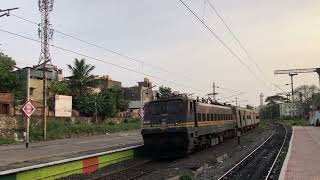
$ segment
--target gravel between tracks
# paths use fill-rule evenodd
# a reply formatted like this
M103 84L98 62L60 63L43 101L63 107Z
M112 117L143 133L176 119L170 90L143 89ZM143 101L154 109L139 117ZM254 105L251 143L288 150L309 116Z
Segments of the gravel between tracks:
M252 131L241 137L241 145L237 145L237 140L236 138L228 140L222 144L216 146L193 154L187 157L168 163L167 167L159 169L138 179L143 180L156 179L154 180L166 179L176 177L172 179L177 179L177 175L178 176L185 174L190 174L195 172L196 176L195 180L196 179L216 179L220 176L231 166L237 162L243 157L251 152L255 148L258 146L270 136L273 131L274 127L271 123L266 123L257 128Z
M264 179L268 176L269 169L272 165L283 143L286 134L286 130L285 127L279 124L276 124L276 129L274 134L271 138L252 154L237 166L230 172L225 176L222 179L226 180L227 179L248 180L251 179L253 180L260 179Z
M131 176L136 176L138 171L143 175L134 179L145 180L159 180L171 178L177 180L180 175L187 174L196 174L195 179L217 179L230 168L263 142L272 134L274 127L272 123L262 123L259 127L242 136L240 145L237 144L237 138L227 140L223 143L208 149L194 153L186 157L174 160L168 160L154 161L152 162L137 168L134 172L130 171L125 171L115 176L104 177L103 179L131 179ZM120 168L124 168L142 161L143 160L131 160L101 169L94 173L89 175L73 175L62 179L94 179L109 174L105 172L116 171Z

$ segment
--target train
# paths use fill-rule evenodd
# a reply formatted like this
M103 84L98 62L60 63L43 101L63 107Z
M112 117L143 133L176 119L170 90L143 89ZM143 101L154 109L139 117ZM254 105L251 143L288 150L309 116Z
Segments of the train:
M193 152L216 145L223 142L225 138L232 137L242 134L250 130L259 125L260 121L259 112L255 110L245 108L222 104L204 99L194 99L184 95L175 95L153 100L145 104L143 120L141 132L143 138L145 151L153 153L153 155L164 156L184 156Z

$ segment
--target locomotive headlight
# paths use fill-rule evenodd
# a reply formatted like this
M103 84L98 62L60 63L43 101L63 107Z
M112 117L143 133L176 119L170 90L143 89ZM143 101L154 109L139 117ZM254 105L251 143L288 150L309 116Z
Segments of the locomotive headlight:
M178 124L176 121L175 125L177 126Z

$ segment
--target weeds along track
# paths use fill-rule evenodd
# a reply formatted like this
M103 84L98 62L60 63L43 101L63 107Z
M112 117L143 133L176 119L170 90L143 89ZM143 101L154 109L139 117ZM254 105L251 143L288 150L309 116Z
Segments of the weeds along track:
M239 162L223 175L218 179L220 180L233 179L244 180L253 179L251 180L262 179L271 179L275 177L271 176L274 174L273 169L277 161L286 140L287 136L287 132L286 127L281 124L276 124L275 130L266 141L265 141L248 155Z

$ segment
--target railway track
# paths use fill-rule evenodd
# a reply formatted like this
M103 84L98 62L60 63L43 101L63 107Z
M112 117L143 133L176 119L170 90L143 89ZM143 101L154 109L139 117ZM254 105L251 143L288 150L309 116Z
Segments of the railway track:
M276 124L275 130L273 132L264 142L250 153L250 154L245 157L238 163L230 169L218 179L221 180L237 179L241 180L254 179L254 180L259 179L263 179L267 180L270 179L274 179L275 172L273 170L280 155L287 139L287 131L285 127L280 124Z
M103 174L97 177L92 178L92 179L97 180L106 180L104 179L111 180L119 180L123 179L130 180L135 179L142 176L152 172L154 169L150 165L152 162L152 160L140 160L142 161L138 161L132 165L113 171L112 171L109 173Z

